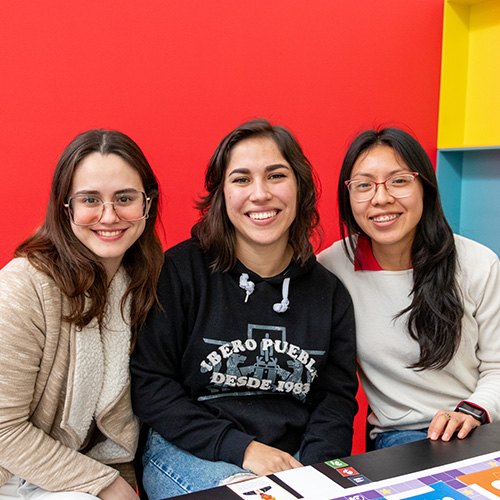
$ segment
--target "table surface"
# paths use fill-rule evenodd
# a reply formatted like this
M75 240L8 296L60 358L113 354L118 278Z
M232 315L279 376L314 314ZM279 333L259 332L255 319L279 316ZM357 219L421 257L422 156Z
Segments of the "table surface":
M500 422L484 425L474 430L470 436L463 440L454 438L448 442L426 440L341 458L360 473L374 481L382 480L401 475L416 472L423 469L439 466L480 455L500 450ZM177 498L193 500L236 500L240 497L224 486L185 495ZM344 487L353 487L353 483L339 475L337 483ZM317 464L313 467L319 470L328 470L329 466L325 464Z

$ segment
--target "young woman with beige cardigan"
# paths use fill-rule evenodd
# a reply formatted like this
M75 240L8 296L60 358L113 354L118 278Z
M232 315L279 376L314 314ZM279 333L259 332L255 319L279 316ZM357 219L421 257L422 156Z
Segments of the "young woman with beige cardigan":
M138 329L156 299L155 285L163 259L161 245L155 233L158 202L158 183L140 148L128 136L115 131L91 130L78 135L64 151L55 169L46 220L37 231L17 248L14 259L0 273L0 499L89 500L138 500L137 494L120 473L131 468L138 437L138 422L130 407L129 356Z

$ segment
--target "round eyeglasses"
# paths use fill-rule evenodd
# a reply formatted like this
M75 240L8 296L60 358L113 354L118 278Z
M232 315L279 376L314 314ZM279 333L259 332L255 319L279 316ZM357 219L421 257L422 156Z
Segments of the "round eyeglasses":
M359 202L370 201L375 195L378 185L384 185L388 193L395 198L404 198L410 196L413 192L415 185L415 178L419 175L416 171L411 173L397 174L390 177L382 182L376 182L367 180L353 179L345 181L345 185L349 191L351 199Z
M104 214L105 205L111 205L115 213L120 220L130 222L135 222L148 218L151 204L151 198L146 196L145 192L137 191L128 191L115 195L113 201L109 202L104 202L99 196L91 194L80 194L70 197L68 201L64 206L68 209L71 220L75 225L82 226L90 226L99 223Z

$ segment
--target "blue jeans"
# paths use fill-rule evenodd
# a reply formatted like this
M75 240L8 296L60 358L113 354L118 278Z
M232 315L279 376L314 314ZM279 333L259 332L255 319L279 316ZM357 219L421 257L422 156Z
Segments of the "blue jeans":
M380 449L402 444L404 444L416 441L422 440L427 438L427 429L420 429L418 430L392 431L384 432L376 435L375 442L375 448Z
M234 480L249 478L254 474L235 465L221 461L215 462L198 458L167 441L154 431L150 430L143 457L143 486L150 500L158 500L177 496L218 486Z

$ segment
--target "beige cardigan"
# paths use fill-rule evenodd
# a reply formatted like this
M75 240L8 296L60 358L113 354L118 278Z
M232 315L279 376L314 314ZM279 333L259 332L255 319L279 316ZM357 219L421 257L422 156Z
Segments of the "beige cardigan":
M107 348L104 336L94 323L80 331L61 318L68 310L67 300L51 278L34 268L26 259L17 258L0 271L0 486L14 475L50 491L77 491L96 495L116 479L118 472L103 463L130 462L133 458L137 443L138 423L132 412L130 398L130 378L128 374L128 351L130 343L130 330L116 310L107 335ZM84 455L77 451L83 444L94 415L99 429L108 439ZM118 304L128 283L125 273L122 269L113 280L107 302ZM115 353L119 335L129 338Z

